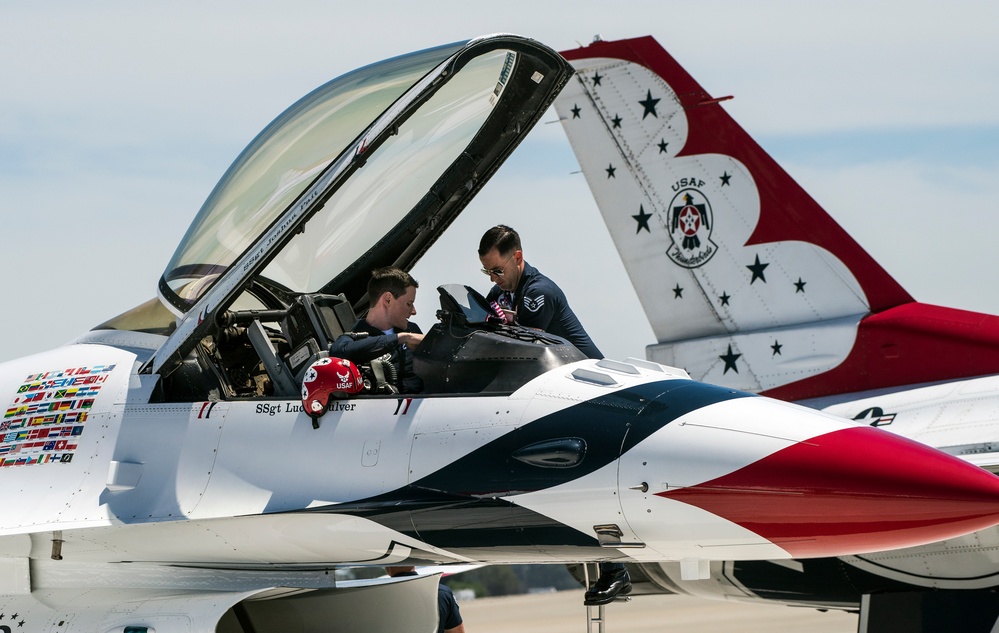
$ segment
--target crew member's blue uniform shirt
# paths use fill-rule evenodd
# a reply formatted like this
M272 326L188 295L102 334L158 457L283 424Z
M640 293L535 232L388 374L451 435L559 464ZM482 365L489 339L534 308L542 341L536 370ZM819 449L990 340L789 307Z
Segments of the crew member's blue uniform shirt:
M457 602L450 587L442 583L438 583L438 633L455 628L462 624L463 622ZM419 574L414 571L399 572L392 577L415 576Z
M455 628L463 623L459 608L452 591L447 585L440 583L438 586L438 608L439 616L438 633L443 633L443 631Z
M513 296L496 285L490 290L487 300L497 302L502 308L516 311L516 323L523 326L539 329L566 339L581 351L588 357L598 359L603 357L573 312L562 290L551 280L525 261L522 275Z

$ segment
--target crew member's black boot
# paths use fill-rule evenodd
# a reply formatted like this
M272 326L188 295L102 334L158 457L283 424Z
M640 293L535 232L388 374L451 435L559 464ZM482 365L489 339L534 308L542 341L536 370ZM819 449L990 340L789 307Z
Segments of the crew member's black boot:
M601 565L601 573L594 586L587 591L584 596L584 606L596 606L611 603L616 597L630 594L632 587L629 574L623 564L611 564L606 566Z

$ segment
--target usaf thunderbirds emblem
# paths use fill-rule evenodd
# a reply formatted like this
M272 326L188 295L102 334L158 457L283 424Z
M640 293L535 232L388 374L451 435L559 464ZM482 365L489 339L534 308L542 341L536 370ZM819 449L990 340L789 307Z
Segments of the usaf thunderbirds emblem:
M680 266L687 268L696 268L707 262L717 252L717 246L710 239L714 221L710 205L706 197L699 190L688 187L680 190L674 197L668 208L668 220L667 227L673 244L667 251L668 257Z

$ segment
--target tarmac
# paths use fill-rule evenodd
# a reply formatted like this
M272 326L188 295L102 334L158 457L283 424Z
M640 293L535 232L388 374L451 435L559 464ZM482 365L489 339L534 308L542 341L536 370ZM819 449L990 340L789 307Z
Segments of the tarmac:
M716 601L677 595L657 595L653 596L638 596L627 602L616 602L604 608L605 627L601 633L730 633L735 630L744 633L856 633L859 616L839 611L822 612L817 610L779 605ZM583 592L579 590L475 599L459 603L467 633L487 633L537 631L548 633L587 633L587 611L582 604ZM597 633L601 630L594 624L591 633Z

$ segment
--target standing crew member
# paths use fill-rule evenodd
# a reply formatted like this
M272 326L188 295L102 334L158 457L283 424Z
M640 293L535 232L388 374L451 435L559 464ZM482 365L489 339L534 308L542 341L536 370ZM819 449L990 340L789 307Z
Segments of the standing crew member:
M438 583L438 614L439 618L438 633L465 633L465 630L459 608L452 591L446 584ZM413 566L387 566L385 571L390 577L413 576L418 575Z
M588 357L598 359L603 357L571 309L563 292L555 283L524 260L519 233L506 225L497 225L487 231L481 238L478 250L482 270L495 284L486 297L491 304L496 304L508 317L512 316L517 324L542 330L567 339ZM584 597L584 605L608 604L617 596L630 593L632 586L626 567L621 563L601 563L599 577L593 587L588 589Z
M483 271L496 285L488 292L487 300L498 305L520 325L538 329L567 339L588 357L598 359L603 357L573 312L563 292L554 282L524 260L520 238L516 230L504 225L499 225L487 231L480 241L478 252Z

